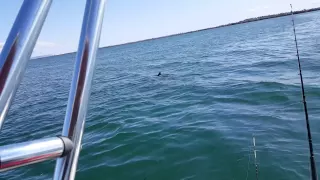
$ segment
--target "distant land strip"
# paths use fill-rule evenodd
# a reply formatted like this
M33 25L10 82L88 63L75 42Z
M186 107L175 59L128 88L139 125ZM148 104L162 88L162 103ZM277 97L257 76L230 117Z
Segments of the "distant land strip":
M129 44L146 41L158 39L168 37L180 35L185 34L202 31L206 30L219 28L228 26L232 26L234 25L247 23L257 21L268 19L270 19L280 17L287 16L291 15L291 12L286 12L282 13L270 15L267 15L258 17L250 18L240 21L232 23L230 23L213 27L206 28L192 31L179 33L170 35L152 38L136 41L130 42L114 45L102 47L100 48L105 48L112 47ZM311 12L320 10L320 7L317 8L305 9L304 10L294 11L293 14L299 14Z
M246 19L238 22L232 23L227 24L214 27L215 28L223 27L228 26L239 24L247 23L257 21L268 19L291 15L291 12L284 12L286 13L282 13L276 14L263 16L252 18ZM316 11L320 10L320 7L316 8L308 9L306 9L298 11L294 11L293 14L298 14L310 12ZM208 29L210 29L209 27Z
M206 30L219 28L228 26L232 26L234 25L247 23L257 21L268 19L270 19L280 17L287 16L291 15L291 12L286 12L282 13L270 15L267 15L258 17L250 18L240 21L233 23L226 24L208 28L185 32L158 37L152 38L136 41L130 42L114 45L107 46L103 47L99 47L102 49L105 48L114 47L122 45L131 44L141 42L158 39L174 36L185 34L202 31ZM304 10L294 11L293 14L300 14L309 12L318 11L320 10L320 7L317 8L305 9ZM75 53L76 52L72 52L68 53L65 53L57 55L56 56L64 55L69 54ZM39 59L41 59L40 57Z

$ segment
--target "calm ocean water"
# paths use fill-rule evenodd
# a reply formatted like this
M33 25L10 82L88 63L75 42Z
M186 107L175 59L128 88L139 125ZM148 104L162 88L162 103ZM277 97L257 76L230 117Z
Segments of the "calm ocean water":
M211 179L220 180L255 180L252 150L252 134L256 135L260 180L294 180L309 179L309 163L304 116L301 101L300 89L293 34L290 16L210 30L113 47L99 49L97 63L79 165L76 180L94 179L99 180L188 180L192 179L203 180ZM30 61L24 78L0 135L0 145L52 136L61 134L73 68L75 53ZM320 168L320 86L320 12L315 12L296 16L297 34L300 48L316 156L316 162ZM1 173L0 179L20 180L52 179L55 162L51 161ZM157 77L159 70L164 75Z

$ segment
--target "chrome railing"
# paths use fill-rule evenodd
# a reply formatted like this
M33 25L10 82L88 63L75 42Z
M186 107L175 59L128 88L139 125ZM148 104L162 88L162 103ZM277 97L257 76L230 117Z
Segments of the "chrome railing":
M70 90L69 97L62 135L61 137L48 138L10 145L0 146L0 171L14 168L51 159L58 158L57 161L54 175L54 179L59 180L73 180L75 177L78 159L81 148L81 143L84 127L93 74L94 74L95 60L100 38L102 24L106 0L87 0L86 4L81 33L72 82ZM21 8L0 55L0 128L2 127L4 120L26 68L27 63L30 58L44 22L48 13L52 0L25 0Z
M18 167L43 161L60 157L70 153L73 148L73 144L68 138L62 137L52 137L54 138L49 138L32 141L3 146L0 148L1 162L0 167L2 171Z
M12 28L6 41L3 47L0 57L0 124L0 128L2 127L4 120L12 101L19 84L25 71L28 60L29 60L39 35L44 22L49 10L52 0L25 0L17 16Z
M74 148L70 154L57 160L54 176L54 180L70 179L74 179L75 176L78 158L80 151L83 132L86 115L92 80L93 72L95 65L95 59L99 43L105 4L105 0L87 0L82 27L78 50L76 58L75 66L69 97L62 135L71 139L74 144Z

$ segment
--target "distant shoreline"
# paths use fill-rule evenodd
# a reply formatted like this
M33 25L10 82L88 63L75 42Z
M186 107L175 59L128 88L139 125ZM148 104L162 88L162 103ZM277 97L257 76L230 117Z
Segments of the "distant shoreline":
M238 22L232 23L227 24L214 27L215 28L223 27L227 26L231 26L233 25L247 23L257 21L268 19L276 18L279 17L290 16L291 14L291 12L284 12L286 13L282 13L276 14L263 16L252 18L246 19ZM319 11L320 9L320 7L317 8L307 9L306 9L298 11L294 11L293 14L299 14L311 12L315 11ZM209 27L208 29L210 29Z
M215 29L223 27L231 26L239 24L243 24L253 22L258 21L275 18L287 16L291 15L291 12L286 12L277 14L262 16L258 17L250 18L240 21L217 26L213 27L206 28L192 31L174 34L163 36L152 38L146 39L130 42L114 45L106 46L98 48L100 49L109 48L124 45L136 43L153 40L169 37L185 34L196 32L204 31L206 30ZM305 9L304 10L294 11L293 14L299 14L311 12L318 11L320 10L320 7L317 8ZM69 52L71 53L65 53L56 55L54 56L59 56L69 54L76 53L74 52ZM36 59L42 59L40 58L42 57L38 58Z
M146 41L164 38L174 36L185 34L202 31L224 27L231 26L239 24L243 24L253 22L258 21L275 18L287 16L291 15L291 12L286 12L277 14L262 16L258 17L250 18L243 20L237 22L231 23L226 24L213 27L206 28L192 31L185 32L158 37L152 38L136 41L130 42L114 45L102 47L100 48L106 48L119 46L123 45L136 43ZM297 11L293 11L293 14L299 14L311 12L318 11L320 10L320 7L316 8L314 8L301 10Z

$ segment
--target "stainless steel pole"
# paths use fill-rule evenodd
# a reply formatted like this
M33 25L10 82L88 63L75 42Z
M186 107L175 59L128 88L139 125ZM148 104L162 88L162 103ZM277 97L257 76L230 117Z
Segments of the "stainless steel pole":
M96 53L99 43L103 19L106 0L87 0L83 21L79 45L75 65L71 87L63 129L62 135L71 139L74 144L74 148L69 155L63 158L59 158L57 161L54 176L54 180L73 180L75 177L78 159L81 147L81 143L89 98L91 85L95 64Z
M2 126L4 121L4 120L14 96L16 92L26 68L27 63L31 55L50 7L52 0L25 0L23 3L8 37L0 55L0 130Z
M20 143L13 144L0 147L0 171L4 171L10 169L47 160L56 158L68 154L72 150L73 146L72 142L68 138L62 137L52 137L54 138L49 138Z

